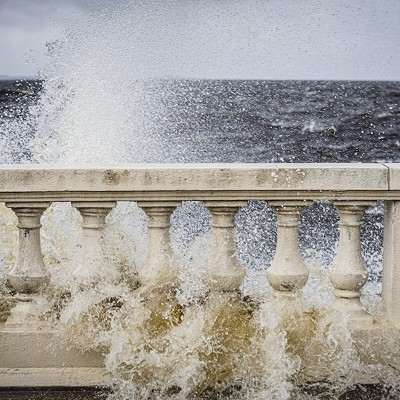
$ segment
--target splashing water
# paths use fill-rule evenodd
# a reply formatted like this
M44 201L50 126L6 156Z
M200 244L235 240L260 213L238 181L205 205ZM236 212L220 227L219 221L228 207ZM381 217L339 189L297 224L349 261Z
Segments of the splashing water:
M208 293L205 265L209 257L210 215L200 202L186 202L173 214L171 230L174 262L177 266L174 277L167 281L144 284L140 281L140 268L146 256L146 217L135 204L120 202L107 218L103 247L104 265L99 269L96 286L83 289L74 282L73 271L81 261L77 256L81 241L78 211L61 204L53 204L43 217L43 251L52 276L46 295L53 308L43 313L64 332L66 340L84 350L94 349L104 353L106 366L112 377L115 391L109 399L186 399L203 398L270 399L310 398L297 387L312 379L314 371L307 370L307 362L321 349L311 364L330 369L329 390L335 395L357 383L357 373L367 371L395 387L396 377L363 362L355 352L353 340L345 317L331 316L326 312L333 297L327 269L333 258L338 237L337 214L329 203L316 202L303 213L300 240L301 251L310 271L310 278L302 293L290 306L291 315L284 314L267 283L264 270L272 263L276 239L275 216L265 202L252 202L236 216L238 257L247 274L242 295ZM157 78L177 78L171 66L177 61L190 68L190 59L181 58L203 26L192 19L193 11L220 12L219 6L208 8L190 3L190 7L176 8L178 1L126 4L112 9L105 8L75 26L63 38L49 45L53 61L43 72L44 83L39 101L31 108L27 117L7 126L12 131L24 132L29 144L28 156L15 160L13 153L2 162L77 163L192 161L199 138L197 130L182 144L179 127L191 123L183 113L170 125L176 107L185 107L185 95L196 89L182 81L170 81ZM374 313L380 290L381 246L375 238L373 243L363 240L363 252L372 277L364 290L366 306ZM1 208L2 237L8 237L7 243L15 245L15 224L6 219L13 215ZM379 238L382 234L382 206L364 217L379 216L371 222ZM1 247L1 266L12 265L12 254L9 248ZM198 91L193 98L207 96L207 91Z
M34 158L40 162L126 162L183 161L182 155L168 144L175 128L185 121L178 121L175 127L168 125L165 120L169 112L190 93L190 87L178 93L175 86L160 78L178 78L182 71L190 72L195 66L197 51L206 49L204 31L208 16L216 24L209 29L218 29L222 36L208 53L209 72L215 62L210 61L227 45L223 40L231 30L231 23L241 20L236 5L223 7L205 2L189 2L185 5L176 0L132 2L110 8L104 8L70 30L63 39L53 42L49 47L54 62L42 72L45 82L41 99L34 113L36 132L34 143ZM221 62L221 55L215 58L217 64ZM193 43L199 44L193 49Z

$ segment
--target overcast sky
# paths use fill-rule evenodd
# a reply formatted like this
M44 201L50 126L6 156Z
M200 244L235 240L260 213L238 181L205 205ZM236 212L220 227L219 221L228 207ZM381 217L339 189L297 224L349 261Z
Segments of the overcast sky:
M191 77L281 79L337 79L400 80L400 0L180 0L172 0L175 6L169 7L166 16L175 22L160 21L159 29L162 34L152 34L152 39L159 42L153 49L158 60L167 59L165 37L176 41L174 61L163 67L167 74ZM100 2L112 9L119 3L130 3L128 0L0 0L0 75L19 76L37 76L38 71L48 62L46 43L62 37L65 30L94 13ZM184 28L180 27L182 15L187 19L188 13L192 13ZM206 63L207 54L213 54L213 59ZM196 35L190 36L191 24ZM196 1L204 4L203 8L198 7ZM171 1L158 0L159 4ZM183 45L178 49L180 41Z

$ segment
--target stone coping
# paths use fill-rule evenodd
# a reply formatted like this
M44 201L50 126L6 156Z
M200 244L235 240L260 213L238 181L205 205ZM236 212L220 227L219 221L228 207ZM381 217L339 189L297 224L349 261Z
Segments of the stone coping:
M71 388L76 387L107 387L110 382L110 378L104 368L62 367L62 360L59 361L60 366L49 368L0 368L0 388L5 387L33 388L36 387L67 387ZM30 399L35 397L31 396ZM45 400L47 397L43 397Z
M325 163L283 164L114 164L54 165L31 164L25 165L0 165L0 201L41 200L47 199L51 201L82 201L90 199L102 201L115 200L140 200L231 199L291 198L364 199L395 199L400 197L400 164L382 164L378 163L360 164Z

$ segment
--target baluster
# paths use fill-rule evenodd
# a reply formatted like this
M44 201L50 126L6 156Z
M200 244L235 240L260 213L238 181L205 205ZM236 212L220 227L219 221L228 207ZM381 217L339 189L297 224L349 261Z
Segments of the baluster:
M308 278L308 271L302 259L298 241L298 233L300 221L299 217L302 210L312 202L308 201L289 201L272 201L268 203L277 214L277 243L275 256L271 266L267 271L267 277L270 284L275 291L275 295L282 297L292 297L295 292L304 286Z
M18 218L19 238L19 246L18 253L15 265L7 275L8 282L11 288L16 292L17 305L11 310L10 315L5 325L7 329L24 328L35 328L38 324L38 319L37 300L42 290L48 282L49 278L49 274L44 263L41 248L40 239L41 217L45 210L50 206L49 202L9 202L5 205L12 209Z
M400 201L385 201L384 234L383 266L382 289L382 297L385 313L388 319L395 324L400 325L400 244Z
M81 256L74 271L74 275L77 282L82 286L91 285L95 283L99 275L101 269L104 265L104 255L102 246L103 238L103 229L105 225L105 220L110 211L116 206L116 202L112 201L97 202L95 201L84 201L82 202L72 202L72 206L78 209L82 217L82 222L81 226L83 231L83 239Z
M212 234L211 259L208 265L207 276L209 280L210 288L215 291L224 292L229 292L238 291L245 275L245 271L241 268L236 256L236 245L234 235L235 219L235 215L239 208L247 205L247 201L205 201L204 204L210 212L212 216Z
M138 205L146 214L148 218L148 250L145 262L140 272L140 279L143 284L154 284L167 282L175 278L175 272L172 265L172 252L170 244L170 235L169 230L171 226L170 219L173 212L182 203L177 201L167 201L163 202L153 201L139 201Z
M368 271L365 269L362 257L361 250L360 229L362 217L367 208L376 204L375 202L367 201L335 201L334 204L340 215L339 225L340 231L339 242L336 256L330 274L331 281L335 289L335 293L336 299L334 305L334 309L343 312L348 312L351 318L367 318L368 316L360 300L360 290L364 285L368 278Z

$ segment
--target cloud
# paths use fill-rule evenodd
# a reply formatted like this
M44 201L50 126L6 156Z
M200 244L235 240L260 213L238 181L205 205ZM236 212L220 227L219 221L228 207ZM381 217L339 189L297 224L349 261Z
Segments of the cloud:
M80 1L63 0L54 1L48 0L0 0L0 49L2 56L0 60L0 74L15 76L35 76L37 72L47 61L47 55L46 42L53 40L64 31L73 21L86 12Z
M113 10L119 5L133 4L137 12L132 21L138 37L143 36L148 46L144 45L136 66L145 69L153 62L154 71L159 74L222 78L223 77L297 79L387 79L400 80L400 1L396 0L309 0L156 0L150 1L96 0L0 0L0 51L7 56L0 59L0 73L31 75L46 62L46 42L53 40L76 21L86 16L100 6ZM35 63L25 64L25 58L36 59Z

